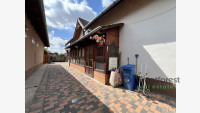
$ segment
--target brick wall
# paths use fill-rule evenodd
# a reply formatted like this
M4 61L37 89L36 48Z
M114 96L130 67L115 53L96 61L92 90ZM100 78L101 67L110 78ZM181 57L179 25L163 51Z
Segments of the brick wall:
M25 79L26 79L35 71L44 63L39 63L41 64L38 64L31 68L25 71Z
M75 69L79 70L81 73L85 73L85 68L82 66L77 65L72 63L70 63L70 66Z
M94 79L104 84L105 84L109 81L107 80L108 78L105 74L98 72L94 71ZM70 62L70 67L71 67L78 70L79 71L81 71L79 72L85 74L85 68L81 66L71 63Z
M94 79L104 84L106 84L107 80L106 82L106 75L102 73L94 71Z

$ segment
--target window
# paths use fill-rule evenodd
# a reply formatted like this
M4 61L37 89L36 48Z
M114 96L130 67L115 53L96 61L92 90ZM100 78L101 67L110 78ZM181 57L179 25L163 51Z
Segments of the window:
M75 63L78 64L79 64L79 58L76 58L76 59Z
M39 46L39 42L37 42L37 48Z
M97 69L103 71L104 71L104 46L97 46L96 52L96 56L95 60L96 62L95 69Z
M92 67L93 66L92 63L93 65L93 60L91 58L89 61L89 66Z
M96 59L96 69L103 70L104 70L104 59Z
M84 48L82 48L82 57L84 57Z
M81 49L79 49L79 57L81 57Z
M114 42L113 43L109 45L109 57L117 57L117 48Z
M72 63L75 63L75 58L70 59L72 60Z
M35 39L33 35L32 36L32 43L35 44Z
M76 64L84 66L84 57L83 53L84 55L83 50L85 49L81 48L79 49L74 49L70 51L71 55L71 60L72 58L71 62Z
M76 53L76 57L80 56L79 55L79 52L77 48Z
M80 65L84 65L84 58L80 58Z
M80 65L84 65L84 48L83 48L79 50L80 62L79 63Z

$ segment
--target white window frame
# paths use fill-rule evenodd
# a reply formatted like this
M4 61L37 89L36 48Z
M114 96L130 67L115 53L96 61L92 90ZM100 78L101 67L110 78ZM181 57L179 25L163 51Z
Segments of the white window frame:
M39 47L39 42L37 42L37 47Z

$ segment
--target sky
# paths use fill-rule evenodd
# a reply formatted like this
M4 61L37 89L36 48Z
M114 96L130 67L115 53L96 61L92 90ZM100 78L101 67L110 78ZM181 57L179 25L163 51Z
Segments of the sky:
M50 45L47 49L51 52L65 53L66 52L64 48L65 48L65 43L69 41L73 36L78 16L79 17L84 19L90 22L93 19L101 12L113 2L115 0L43 0L44 2L44 4L46 19L48 33Z

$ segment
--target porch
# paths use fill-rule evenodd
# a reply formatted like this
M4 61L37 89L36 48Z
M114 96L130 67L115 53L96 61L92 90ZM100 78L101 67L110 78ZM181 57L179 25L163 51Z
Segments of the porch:
M66 48L70 48L70 66L74 68L79 70L80 72L85 74L94 79L104 84L107 84L109 80L110 72L113 68L109 66L109 58L116 58L116 62L118 63L114 66L117 67L119 66L120 59L119 52L119 28L124 25L122 24L124 23L118 23L120 24L116 24L104 26L100 26L96 28L92 31L87 34L83 37L75 41ZM90 37L96 35L101 36L105 39L105 43L101 44L96 42L98 41Z

